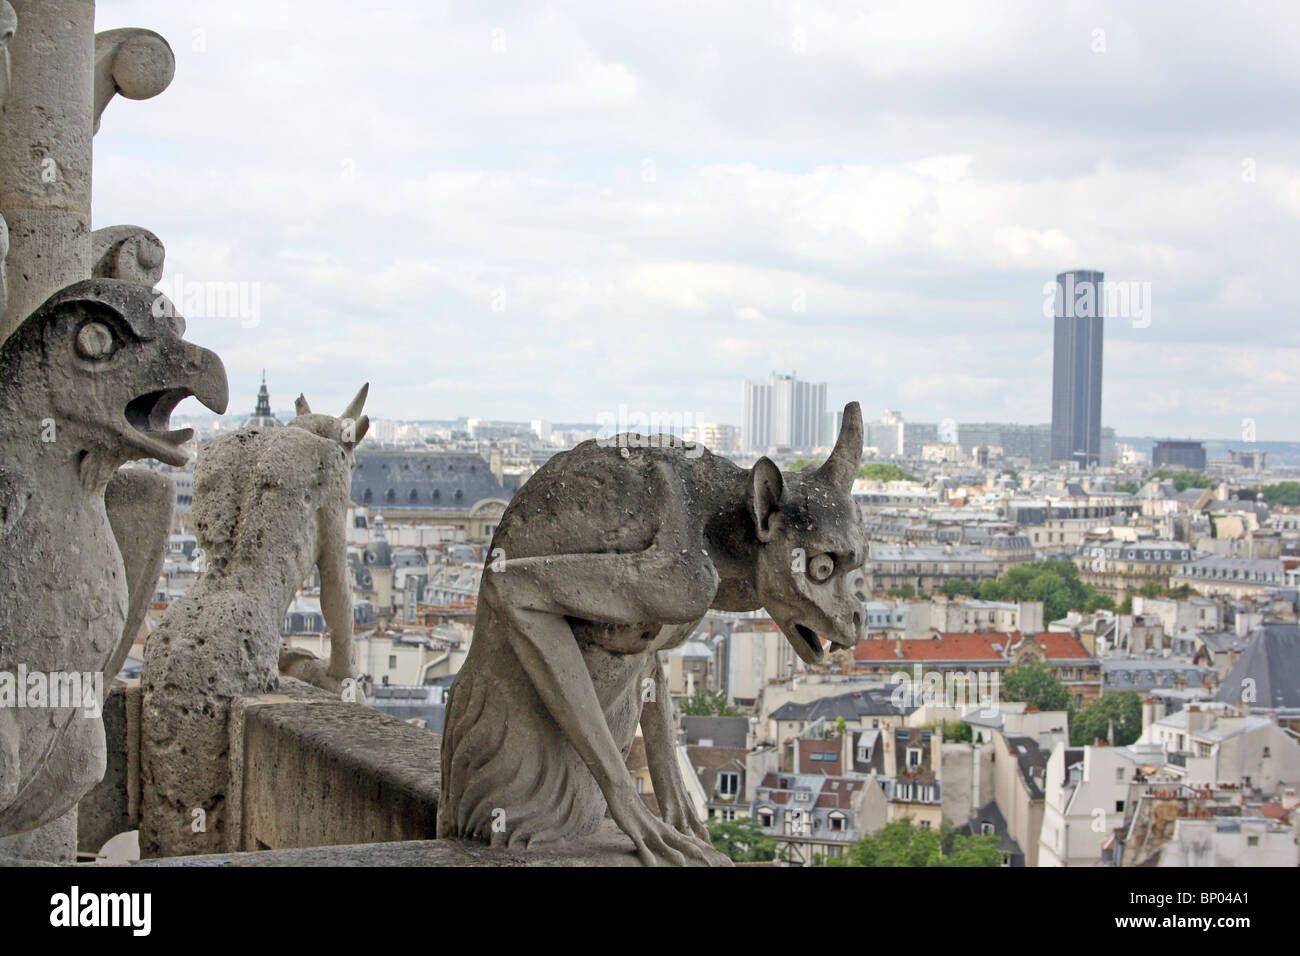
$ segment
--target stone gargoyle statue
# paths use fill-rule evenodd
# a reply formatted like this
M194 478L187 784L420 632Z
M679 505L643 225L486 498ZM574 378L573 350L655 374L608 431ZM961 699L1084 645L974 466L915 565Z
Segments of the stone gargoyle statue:
M281 659L281 626L288 606L314 566L319 570L322 614L332 633L329 668L312 668L295 659L293 674L346 696L353 666L351 577L347 563L346 521L354 449L368 431L369 419L360 414L369 388L364 386L340 417L312 413L303 396L296 403L297 416L283 428L244 428L202 444L195 464L193 515L204 570L183 597L170 606L147 643L142 681L141 852L144 857L224 851L226 792L229 778L228 723L231 700L277 690ZM203 829L194 827L194 811L202 811Z
M26 832L49 823L73 807L105 773L105 744L102 717L87 699L62 707L72 678L111 680L122 660L132 562L124 562L120 541L138 530L124 524L115 529L106 510L105 490L118 467L133 459L153 458L177 466L189 460L181 445L194 436L191 429L169 430L170 413L181 400L192 395L218 414L226 411L228 383L218 355L183 340L184 324L169 306L157 317L158 293L139 283L94 278L62 288L33 313L0 345L0 594L0 697L8 674L10 693L30 694L32 675L42 675L48 692L44 701L0 701L0 835ZM65 696L55 701L55 680L61 681Z
M686 641L708 610L768 610L801 659L812 665L824 660L823 638L840 647L856 645L864 628L861 606L849 590L848 577L864 561L865 535L851 492L863 446L860 406L850 403L832 455L815 471L784 474L765 456L748 471L695 445L634 435L588 441L549 460L518 492L501 518L483 574L473 641L450 693L442 742L438 836L472 838L513 847L576 838L596 831L607 812L631 839L643 864L726 863L695 816L677 766L672 705L658 653ZM624 762L640 722L660 818L655 817L636 794Z

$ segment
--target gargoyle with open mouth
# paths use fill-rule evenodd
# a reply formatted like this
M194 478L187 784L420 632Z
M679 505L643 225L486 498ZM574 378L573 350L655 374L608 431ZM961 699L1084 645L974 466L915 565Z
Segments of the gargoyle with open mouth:
M21 670L27 674L101 674L118 660L128 614L128 571L105 505L105 489L119 467L130 460L151 458L179 466L188 459L182 445L194 435L190 429L170 430L169 417L176 404L191 395L218 414L225 411L228 395L224 366L216 354L182 340L185 326L169 303L146 285L110 279L91 279L71 285L53 295L0 346L0 595L0 683L11 674L10 692L28 694L11 679ZM40 827L70 809L104 775L105 745L102 719L86 699L73 706L56 706L51 682L45 700L26 700L24 706L0 706L0 836Z

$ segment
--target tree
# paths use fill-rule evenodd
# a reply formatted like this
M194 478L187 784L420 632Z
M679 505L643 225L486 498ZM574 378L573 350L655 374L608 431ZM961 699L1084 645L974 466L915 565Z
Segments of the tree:
M1132 690L1105 694L1085 707L1082 711L1071 716L1070 725L1071 746L1083 746L1095 744L1099 740L1108 740L1112 725L1114 730L1114 745L1124 746L1134 743L1142 732L1142 712L1140 695Z
M945 581L941 584L938 590L951 599L961 596L975 596L979 590L979 585L975 582L964 579L953 578Z
M945 720L936 725L941 731L944 743L955 742L971 742L973 738L970 725L960 720Z
M1262 487L1262 495L1265 501L1271 506L1283 505L1293 507L1300 506L1300 482L1290 481L1286 481Z
M1211 479L1197 473L1184 470L1175 472L1167 469L1160 469L1149 475L1149 480L1164 480L1173 479L1176 491L1181 492L1191 488L1209 488L1214 486Z
M1137 494L1140 489L1139 483L1135 482L1117 482L1115 486L1117 491L1124 492L1131 494Z
M793 473L798 473L810 468L815 468L819 466L823 463L821 459L808 459L798 458L793 461L787 466L786 470Z
M706 825L713 847L735 862L757 862L774 860L776 853L776 841L764 833L752 817L744 817L731 821L716 819L707 820Z
M946 852L944 865L952 867L997 867L1001 865L1001 851L998 845L998 837L992 834L982 835L953 834L951 849Z
M859 466L857 478L881 481L896 481L900 480L917 481L915 477L905 472L898 465L883 463L870 463Z
M983 582L979 588L979 598L993 601L1041 601L1044 605L1045 621L1051 621L1064 617L1069 610L1078 609L1090 612L1100 608L1114 609L1113 603L1092 586L1081 581L1075 563L1065 560L1053 560L1019 565L1009 569L998 579Z
M1009 670L1004 674L1001 685L1002 700L1024 702L1042 711L1067 711L1070 703L1069 691L1060 678L1056 669L1043 662L1032 662Z
M901 597L907 599L912 598L916 596L916 590L914 586L908 582L899 587L892 589L887 592L891 597Z
M712 693L703 690L699 690L682 704L684 713L689 716L738 716L739 712L732 704L723 691Z
M910 817L886 825L853 845L845 856L827 861L827 866L888 867L999 866L1001 858L996 836L968 836L954 833L946 825L939 831L918 827Z

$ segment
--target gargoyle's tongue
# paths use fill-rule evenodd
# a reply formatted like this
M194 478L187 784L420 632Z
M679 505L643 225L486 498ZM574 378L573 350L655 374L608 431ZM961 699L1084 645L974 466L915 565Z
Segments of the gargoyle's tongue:
M160 461L179 467L187 463L189 459L188 453L180 446L194 437L194 430L189 427L165 432L143 432L135 429L132 437L136 446Z

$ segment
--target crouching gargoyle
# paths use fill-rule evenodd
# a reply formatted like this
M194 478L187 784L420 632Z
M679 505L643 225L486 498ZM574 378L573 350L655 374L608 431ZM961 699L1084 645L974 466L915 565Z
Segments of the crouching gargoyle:
M169 430L170 413L181 400L192 395L218 414L225 411L228 393L224 368L217 355L183 340L184 325L166 300L145 285L109 279L93 279L72 284L49 298L0 347L0 793L0 835L24 832L46 824L73 807L104 774L106 742L98 707L84 696L72 706L54 688L112 679L134 634L124 626L140 602L129 594L141 576L132 555L122 555L121 542L139 535L153 539L140 522L149 517L147 507L132 521L112 525L104 495L119 466L133 459L152 458L177 466L189 460L181 445L194 435L190 429ZM4 696L6 676L11 694L30 692L38 675L46 696L18 707ZM117 490L151 486L126 479ZM156 564L143 589L151 596ZM119 515L131 512L131 502L119 503Z
M450 693L443 738L438 833L518 847L580 837L596 830L607 812L631 839L643 863L725 863L695 815L677 766L672 703L657 653L684 643L709 609L733 611L767 610L803 661L814 665L825 658L821 637L842 648L857 644L863 628L863 614L847 583L864 558L865 534L851 492L863 446L860 406L850 403L833 454L815 471L784 474L765 456L747 471L696 446L633 435L589 441L551 459L523 486L501 517L483 575L473 642ZM638 796L623 762L640 722L660 818L655 818Z
M294 674L351 699L353 631L351 581L347 561L346 522L354 449L368 431L369 419L360 413L369 388L364 385L340 417L312 413L303 396L296 403L297 416L283 428L246 428L208 441L199 449L194 476L194 518L205 569L183 597L171 605L148 641L142 678L141 847L142 856L181 855L227 849L226 795L230 763L228 723L232 700L277 690L282 658L280 631L287 607L314 567L319 571L322 614L331 631L330 663L295 661ZM203 828L192 825L200 810Z

